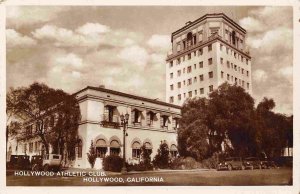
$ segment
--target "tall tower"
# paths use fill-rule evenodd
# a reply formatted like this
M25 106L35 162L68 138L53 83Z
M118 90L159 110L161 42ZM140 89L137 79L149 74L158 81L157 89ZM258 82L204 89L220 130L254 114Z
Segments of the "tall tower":
M244 88L247 92L252 93L251 72L251 57L245 46L246 30L244 29L222 12L217 14L207 14L192 22L187 22L183 27L172 33L171 37L172 49L167 57L166 72L166 101L178 105L182 105L185 100L196 96L203 97L207 97L210 92L226 81L231 84L236 84Z

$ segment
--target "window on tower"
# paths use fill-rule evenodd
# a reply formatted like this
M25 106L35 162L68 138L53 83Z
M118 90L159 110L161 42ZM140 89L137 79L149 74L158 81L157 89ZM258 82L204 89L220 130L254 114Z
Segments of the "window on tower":
M200 88L200 94L204 94L204 88Z
M213 90L213 85L210 85L209 87L209 91L212 92Z
M212 51L212 45L210 45L212 44L208 45L208 51Z
M208 64L211 65L213 64L212 58L209 58L208 60Z
M202 61L200 62L199 63L199 68L203 68L203 61Z
M212 71L207 74L209 74L209 78L213 78L213 72Z

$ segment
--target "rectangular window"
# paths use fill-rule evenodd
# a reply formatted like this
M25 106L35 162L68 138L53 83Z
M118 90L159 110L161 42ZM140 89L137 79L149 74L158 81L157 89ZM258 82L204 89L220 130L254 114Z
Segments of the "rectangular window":
M183 85L186 85L185 79L183 82Z
M241 61L243 62L243 58L244 59L242 55L241 57Z
M198 38L199 42L202 42L203 40L203 31L200 31L199 34Z
M194 83L198 82L197 81L197 77L194 77Z
M194 53L194 56L196 56L196 51L192 52Z
M203 54L203 49L202 48L198 50L198 56L204 55Z
M211 65L213 64L212 58L209 58L208 60L208 64Z
M192 69L192 67L190 65L187 69L187 73L191 73Z
M200 88L200 94L204 94L204 88Z
M221 76L222 80L224 76L224 72L222 71L221 71Z
M248 66L248 59L246 59L246 63Z
M236 72L237 70L237 65L234 65L234 68Z
M220 58L220 64L223 64L223 58Z
M192 78L188 79L188 85L191 85L192 83L192 79L190 79Z
M230 48L226 47L226 54L229 54L229 49Z
M170 64L170 68L173 67L173 61L171 61Z
M195 64L194 64L194 68L195 70L197 65Z
M227 68L230 68L230 63L231 62L227 61Z
M200 81L204 81L204 75L203 74L199 76Z
M227 74L227 80L230 81L230 76L231 75Z
M210 45L212 44L208 45L208 51L212 51L212 45Z
M163 115L163 116L160 117L161 126L162 128L166 128L168 125L168 116Z
M244 83L246 82L242 81L242 87L244 87Z
M132 149L132 157L135 158L140 158L141 152L141 150L139 149Z
M191 58L191 53L189 53L188 56L188 60L192 59Z
M222 43L221 45L220 43L220 51L222 51L223 47Z
M209 78L213 78L213 72L212 71L208 73L209 77Z
M194 35L193 38L193 45L195 45L197 41L196 40L196 35Z
M184 98L186 98L186 93L184 93Z
M173 77L173 73L170 73L170 79L174 78Z
M180 58L178 58L177 60L177 64L178 66L181 62Z
M247 76L249 76L249 71L247 71Z
M190 98L192 97L192 91L188 91L190 92L188 93Z
M200 62L199 63L199 68L203 68L203 61L202 61Z
M237 78L235 76L235 84L237 84Z
M170 85L170 90L172 91L174 89L173 85L174 84Z
M181 70L178 70L177 73L178 78L181 74Z
M247 88L249 91L250 86L249 82L248 84L247 82Z
M173 96L171 96L169 102L172 103L174 102L174 100Z
M180 48L181 50L180 46L181 46L179 42L177 45L177 52L180 52Z
M195 95L197 95L197 90L195 90Z
M244 74L244 69L242 67L241 72L242 70L242 74Z
M178 97L178 101L182 100L181 99L181 94L179 94Z
M213 90L213 85L210 85L209 87L209 91L212 92Z
M177 84L178 88L181 88L181 82L178 82Z

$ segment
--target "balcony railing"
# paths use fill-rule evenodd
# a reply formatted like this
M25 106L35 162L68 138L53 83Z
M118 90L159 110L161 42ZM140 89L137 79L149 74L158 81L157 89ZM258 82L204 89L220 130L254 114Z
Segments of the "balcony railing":
M120 127L119 116L116 115L110 116L108 114L105 114L101 115L101 124L103 127L112 128L116 128L116 129Z

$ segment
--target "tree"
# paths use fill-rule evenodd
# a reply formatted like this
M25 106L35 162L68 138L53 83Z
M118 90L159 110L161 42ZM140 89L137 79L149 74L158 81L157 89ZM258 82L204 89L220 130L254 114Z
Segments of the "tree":
M143 166L144 164L144 169L147 170L151 169L151 157L150 157L152 153L152 149L147 149L146 145L144 143L143 146L141 148L141 157L142 161L141 162Z
M46 149L46 153L49 154L49 143L54 149L54 153L61 153L57 150L71 149L77 141L77 135L78 123L80 119L80 110L75 97L66 93L61 90L56 90L48 87L47 85L39 83L34 83L27 87L20 87L16 89L11 88L7 95L7 113L11 113L16 118L23 122L24 128L20 129L19 135L20 140L27 140L38 135ZM33 132L25 126L35 126ZM53 122L49 122L50 119Z
M182 117L180 121L180 128L178 132L178 142L180 155L185 156L191 156L198 160L202 160L211 157L214 153L218 153L222 151L222 145L225 144L228 148L225 152L234 151L231 154L243 156L243 155L256 153L256 135L254 126L252 125L254 113L254 100L244 89L235 85L234 86L224 83L216 90L209 94L209 98L195 98L187 100L184 104L182 110Z
M169 167L169 163L170 159L169 154L169 148L167 144L168 143L162 142L160 145L159 149L157 150L157 154L154 158L153 163L154 166L160 168L164 169Z
M281 152L284 147L292 147L293 143L293 116L288 117L285 115L274 113L273 110L275 106L275 103L273 99L264 98L257 106L256 111L257 131L258 136L259 134L260 140L259 144L260 148L260 151L266 154L267 156L272 157L280 156Z
M91 168L94 168L95 163L97 156L95 147L92 140L91 143L89 150L89 153L87 153L88 159L89 164L90 162Z
M186 157L190 156L198 160L198 161L208 157L214 146L211 138L209 141L210 132L207 126L207 99L203 98L194 98L186 101L183 106L182 111L182 119L180 119L180 126L181 126L178 130L178 150L181 156Z
M256 146L255 130L252 124L254 116L254 99L242 88L238 86L234 85L232 86L227 83L223 83L218 89L209 94L208 113L208 128L213 131L214 136L217 140L218 148L227 137L229 139L234 149L234 154L240 156L249 155L253 155L256 151Z

